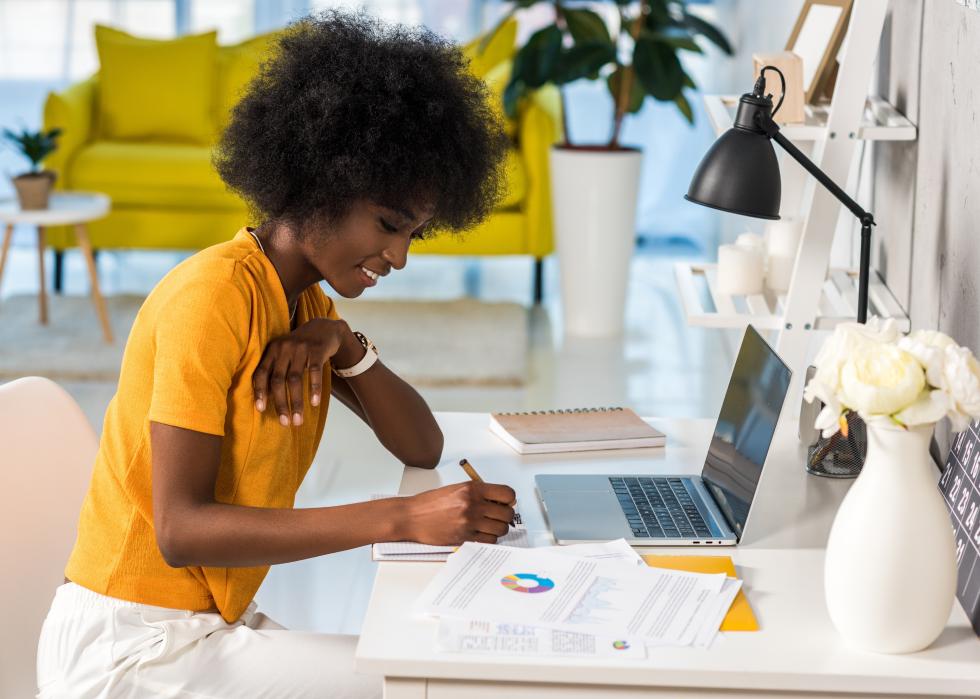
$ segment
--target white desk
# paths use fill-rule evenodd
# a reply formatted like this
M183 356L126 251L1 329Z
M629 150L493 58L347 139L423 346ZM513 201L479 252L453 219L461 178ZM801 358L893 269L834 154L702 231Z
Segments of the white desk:
M825 609L823 590L823 548L837 505L851 482L806 476L802 466L803 452L797 441L795 420L785 419L778 429L743 543L736 548L694 547L657 551L732 555L745 584L745 591L761 625L761 631L721 634L711 649L667 648L652 650L645 661L471 656L434 652L435 621L414 616L410 607L441 564L393 562L380 564L356 655L358 671L384 674L386 699L525 697L754 697L903 696L980 696L980 644L957 602L944 634L927 651L905 656L878 655L848 649L833 628ZM540 473L636 472L672 473L698 471L714 422L705 420L656 420L652 423L668 435L668 449L520 457L486 430L486 414L439 413L437 417L447 438L442 465L435 471L406 469L400 492L407 494L466 479L456 463L465 455L486 480L510 483L518 493L521 511L536 543L548 543L543 514L533 492L533 476Z

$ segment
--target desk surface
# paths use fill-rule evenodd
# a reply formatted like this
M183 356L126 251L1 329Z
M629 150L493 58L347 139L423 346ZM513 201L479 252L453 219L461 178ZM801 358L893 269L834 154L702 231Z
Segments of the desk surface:
M977 696L980 692L980 644L957 602L944 634L928 650L905 656L878 655L847 648L832 626L823 601L823 549L833 516L850 482L806 475L794 420L784 418L778 429L742 543L737 547L657 548L656 552L732 555L762 628L761 632L721 634L711 649L663 648L652 650L645 661L501 657L438 653L434 649L436 621L412 615L412 604L437 571L439 564L395 562L380 565L357 651L357 670L403 678L441 678L472 681L532 683L561 683L733 689ZM699 473L714 421L702 420L650 420L669 437L667 449L519 456L487 431L487 414L442 413L436 415L447 438L441 467L433 471L407 468L400 489L404 495L466 479L456 464L465 455L486 480L513 485L534 545L551 544L540 505L534 495L533 476L542 473Z

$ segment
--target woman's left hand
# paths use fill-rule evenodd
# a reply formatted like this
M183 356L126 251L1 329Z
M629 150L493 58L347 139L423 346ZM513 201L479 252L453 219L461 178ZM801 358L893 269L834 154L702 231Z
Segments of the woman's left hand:
M360 348L359 344L345 321L320 318L309 321L287 335L272 340L265 349L263 356L252 377L252 383L257 411L264 412L271 394L281 425L302 425L304 408L303 374L309 369L311 405L318 406L321 400L323 367L332 357L357 351L351 344L351 339ZM349 364L357 363L358 358L354 358Z

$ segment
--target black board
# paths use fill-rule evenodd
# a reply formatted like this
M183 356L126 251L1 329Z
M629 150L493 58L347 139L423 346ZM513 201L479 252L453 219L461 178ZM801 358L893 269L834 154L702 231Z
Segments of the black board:
M953 441L939 487L949 508L955 536L958 571L957 596L978 635L980 635L980 422L974 422Z

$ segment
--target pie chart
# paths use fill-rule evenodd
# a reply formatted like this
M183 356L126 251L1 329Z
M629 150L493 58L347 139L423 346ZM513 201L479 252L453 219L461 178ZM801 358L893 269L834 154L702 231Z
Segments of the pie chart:
M531 573L516 573L505 576L501 580L501 584L508 589L516 592L529 593L539 593L546 592L554 588L554 583L550 578L544 577Z

